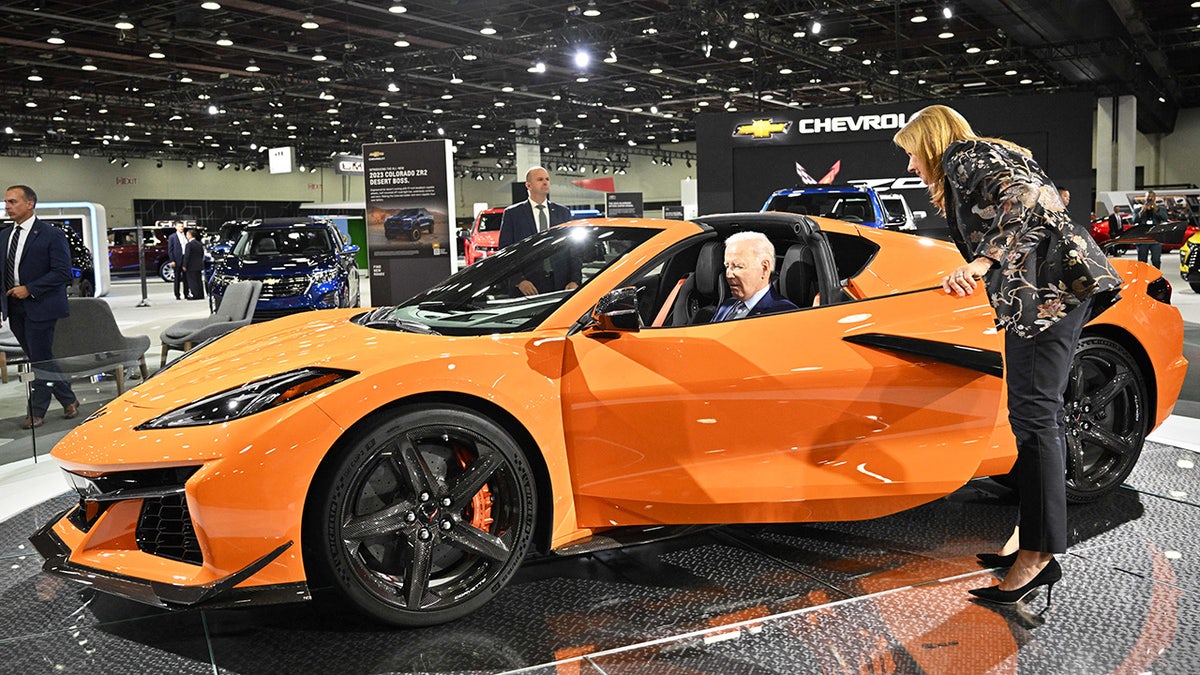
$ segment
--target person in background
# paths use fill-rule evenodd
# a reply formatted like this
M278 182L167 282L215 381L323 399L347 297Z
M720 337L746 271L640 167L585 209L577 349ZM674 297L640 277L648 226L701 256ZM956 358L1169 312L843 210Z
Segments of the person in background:
M1054 555L1067 551L1064 417L1064 397L1081 328L1087 320L1116 301L1122 280L1086 230L1073 223L1049 179L1025 149L1005 140L979 137L957 111L937 104L918 111L894 137L894 142L909 155L908 169L926 183L932 203L945 213L951 234L966 261L942 277L943 292L961 297L974 294L981 278L1004 335L1003 349L1009 418L1017 449L1018 526L998 554L985 553L978 556L986 565L1011 566L999 585L969 591L982 600L1013 605L1041 586L1053 587L1063 573Z
M527 171L525 184L528 195L528 199L507 207L502 214L498 245L501 249L534 234L571 220L571 211L565 206L549 201L550 179L548 172L542 167L533 167ZM514 280L516 291L526 296L557 290L572 290L580 284L582 279L581 260L575 256L556 256L544 261L542 266L525 270L521 278Z
M770 284L775 259L775 247L763 233L746 231L735 233L726 239L724 254L725 277L730 289L731 297L722 302L714 315L712 322L726 321L740 318L790 310L799 308L793 303L774 291Z
M1155 225L1164 224L1169 221L1165 212L1158 203L1156 193L1152 190L1147 192L1144 202L1134 213L1134 225ZM1137 243L1137 257L1140 262L1149 262L1156 268L1161 268L1162 243L1157 241L1148 243Z
M186 232L187 243L184 250L183 272L186 278L186 290L187 298L191 300L199 300L204 298L203 278L204 260L204 247L198 237L197 231L193 228L188 228Z
M71 260L67 238L62 231L37 218L34 213L38 196L31 187L16 184L6 190L5 199L7 215L15 224L0 234L7 256L2 275L4 294L1 298L0 316L8 322L13 333L31 363L38 364L35 372L52 373L56 371L52 349L57 320L68 316L67 286L71 279ZM29 429L42 426L52 396L62 404L65 418L73 418L78 414L79 403L68 381L51 377L50 382L38 376L31 383L28 414L20 428Z
M1058 190L1059 195L1062 201L1064 206L1069 206L1070 200L1070 192L1068 189L1060 187Z
M168 237L168 256L174 272L173 286L174 294L177 300L181 300L181 288L183 292L182 298L188 297L187 287L183 271L184 253L187 242L184 223L176 220L175 225L176 232Z

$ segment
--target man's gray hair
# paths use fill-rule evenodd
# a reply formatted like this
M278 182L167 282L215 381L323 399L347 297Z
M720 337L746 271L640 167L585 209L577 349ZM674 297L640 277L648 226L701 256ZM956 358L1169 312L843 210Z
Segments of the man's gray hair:
M757 260L766 260L768 264L768 274L774 270L776 252L773 244L763 233L755 231L743 231L732 234L724 241L727 248L732 244L747 243L751 244L751 250Z

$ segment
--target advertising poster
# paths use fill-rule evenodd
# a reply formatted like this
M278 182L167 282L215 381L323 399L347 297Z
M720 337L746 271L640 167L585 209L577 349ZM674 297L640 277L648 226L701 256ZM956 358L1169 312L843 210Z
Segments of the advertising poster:
M451 147L449 140L442 140L365 144L363 150L367 243L372 303L377 306L397 304L431 287L455 271L456 259L451 225L455 223Z
M639 192L614 192L605 194L606 217L611 218L625 217L638 218L643 217L643 194Z
M936 101L913 101L893 104L839 108L703 114L697 119L698 197L701 214L760 210L775 190L822 183L855 184L902 196L913 212L925 214L915 224L920 230L945 230L945 221L930 204L922 180L906 172L907 155L893 144L892 137L914 113ZM980 136L999 136L1025 146L1056 184L1082 197L1072 201L1071 210L1079 223L1087 220L1093 180L1091 164L1095 96L1089 94L1057 94L1004 98L985 98L938 101L960 111Z

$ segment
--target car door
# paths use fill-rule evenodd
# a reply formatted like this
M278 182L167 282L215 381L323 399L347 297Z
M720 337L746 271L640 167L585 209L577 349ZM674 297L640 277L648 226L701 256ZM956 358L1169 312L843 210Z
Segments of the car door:
M562 383L565 438L581 525L591 527L634 524L838 520L874 517L929 501L953 490L972 477L982 457L997 451L991 441L1001 406L1002 381L997 375L881 347L873 341L850 342L856 336L903 335L921 344L964 344L983 354L1000 349L986 302L965 307L938 289L717 323L604 334L585 331L568 336Z

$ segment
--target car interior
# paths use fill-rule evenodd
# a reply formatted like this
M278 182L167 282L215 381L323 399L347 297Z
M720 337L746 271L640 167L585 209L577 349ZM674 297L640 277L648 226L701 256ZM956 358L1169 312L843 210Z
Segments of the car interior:
M724 272L724 239L735 231L726 229L702 234L663 253L623 285L639 287L638 306L643 325L649 327L692 325L711 322L719 305L730 295ZM846 281L862 272L879 247L862 237L821 231L810 221L813 231L801 236L789 228L756 227L754 223L747 223L746 229L756 229L768 235L776 249L776 263L772 283L775 290L802 309L856 300L846 289Z

